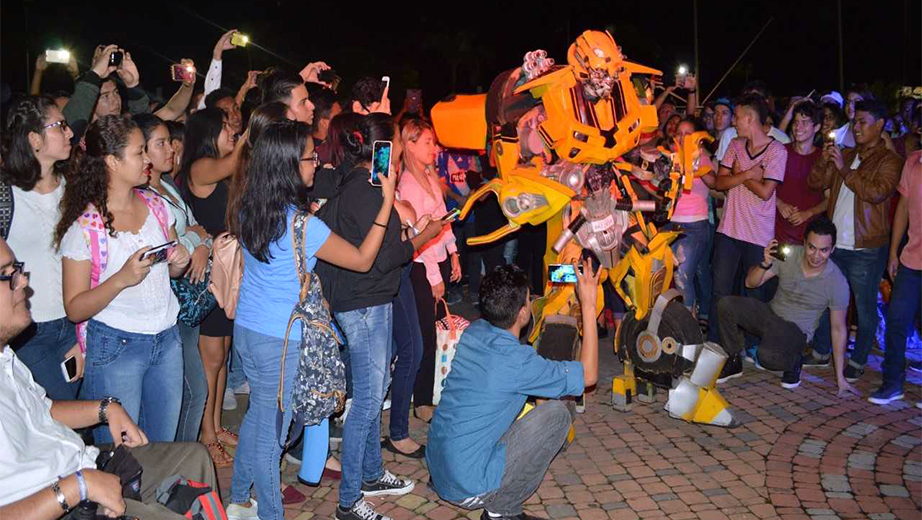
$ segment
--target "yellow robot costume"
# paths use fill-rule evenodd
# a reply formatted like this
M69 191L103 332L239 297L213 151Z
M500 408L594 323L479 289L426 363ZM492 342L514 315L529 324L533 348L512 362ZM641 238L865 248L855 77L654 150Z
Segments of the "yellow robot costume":
M655 223L668 221L682 192L690 190L694 177L708 172L698 168L699 141L710 138L701 132L676 143L677 152L638 149L642 134L658 128L656 111L643 91L635 85L631 75L662 75L659 71L626 60L609 32L586 31L569 47L566 66L558 66L540 50L527 53L522 66L498 75L487 94L472 96L456 95L437 104L431 114L441 144L450 148L487 149L499 175L471 194L462 210L462 219L485 193L494 192L508 223L493 233L467 240L472 245L491 242L517 230L522 225L548 223L547 262L574 262L587 249L608 272L606 277L630 309L615 339L615 349L626 370L613 381L613 406L626 411L635 399L652 400L655 386L670 390L665 409L673 416L690 421L725 426L738 424L714 385L727 356L718 344L705 343L695 317L676 299L678 293L670 288L676 261L669 246L681 231L659 232ZM578 347L578 305L571 285L549 285L545 296L532 305L537 322L530 341L547 357L573 356ZM641 175L656 188L650 193L640 188L636 176Z

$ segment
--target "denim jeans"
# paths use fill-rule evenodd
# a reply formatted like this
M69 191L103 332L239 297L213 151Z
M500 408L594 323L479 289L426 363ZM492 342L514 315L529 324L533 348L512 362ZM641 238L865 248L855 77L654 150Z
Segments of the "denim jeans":
M676 287L682 295L684 305L693 311L695 307L697 294L695 284L695 278L705 253L711 228L707 219L695 222L675 223L671 225L682 229L683 234L670 245L675 255L684 257L683 261L677 266L675 273L675 281Z
M837 249L833 252L831 258L845 276L854 295L858 321L858 331L855 345L848 362L857 368L862 368L866 364L879 323L877 307L877 296L888 258L888 246L877 248L854 251ZM822 356L831 353L831 330L829 312L827 309L821 318L814 336L814 350Z
M709 222L707 240L703 254L698 264L695 280L696 290L696 294L698 302L698 314L699 318L705 318L709 316L711 306L713 285L712 266L712 258L714 239L716 232L716 226Z
M721 233L716 233L714 240L713 263L713 288L709 316L709 325L708 340L719 344L719 318L717 308L720 299L734 294L734 289L740 279L745 277L751 267L762 262L764 247L736 239ZM761 292L757 289L745 289L746 296L761 298Z
M887 326L885 335L886 343L886 350L882 366L883 374L883 387L890 385L902 385L905 379L906 347L909 331L912 326L913 319L922 305L920 294L922 294L922 271L910 269L901 263L894 281L887 316Z
M81 379L69 384L64 378L61 368L65 355L76 343L75 326L66 317L56 320L32 324L10 343L16 354L32 373L34 380L44 388L48 397L53 400L73 400L77 397Z
M81 391L81 399L97 400L107 396L119 397L124 409L146 434L151 442L172 442L176 435L182 401L183 383L183 357L181 341L178 329L175 325L157 334L141 334L122 331L91 319L87 327L87 352L84 381ZM94 430L96 443L113 442L108 427L102 425Z
M181 322L177 322L182 343L184 372L183 373L183 383L182 406L180 413L179 424L176 438L176 442L197 442L208 390L201 354L198 347L199 335L199 327L190 327Z
M227 359L227 380L226 387L227 389L236 390L246 382L244 372L241 366L242 362L238 350L234 347L233 342Z
M240 353L243 371L250 386L249 406L240 428L238 445L235 455L231 492L231 503L242 504L249 500L251 487L255 487L259 510L259 517L263 520L282 520L284 516L280 486L280 460L282 451L276 431L277 401L281 359L284 339L259 333L235 323L234 334L235 347ZM299 342L290 341L285 358L285 376L283 396L283 404L287 409L290 405L292 385L298 370L299 354Z
M335 316L346 337L352 367L353 387L352 406L344 426L342 450L342 479L339 491L339 505L348 509L360 498L362 481L373 482L383 475L383 462L381 454L380 431L381 407L389 382L389 363L391 352L393 314L392 303L345 312L336 312Z
M409 438L409 417L410 401L423 352L423 343L416 303L410 277L410 270L414 267L410 264L403 269L398 294L393 303L393 326L394 354L396 358L391 391L390 436L393 441Z

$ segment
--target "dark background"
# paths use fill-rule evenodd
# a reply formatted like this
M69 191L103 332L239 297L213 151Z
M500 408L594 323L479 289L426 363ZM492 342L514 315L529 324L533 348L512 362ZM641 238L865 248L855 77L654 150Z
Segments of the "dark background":
M558 2L430 2L423 4L392 2L369 3L292 0L197 2L71 2L4 0L0 6L0 79L17 91L25 91L37 53L62 46L76 53L82 70L88 68L94 47L101 43L117 43L131 52L140 70L142 86L167 98L174 92L167 67L181 58L193 58L200 72L199 89L215 42L224 29L236 28L251 37L250 47L224 52L224 85L237 90L247 71L276 65L298 72L308 61L325 60L344 78L340 93L345 94L359 75L392 77L392 101L401 103L406 88L422 87L427 107L450 92L474 92L488 87L495 74L518 65L526 51L542 47L559 62L565 62L567 46L582 31L590 28L609 29L629 59L663 70L669 83L679 62L694 68L693 1L639 1L595 2L562 0ZM705 96L769 19L774 18L757 42L714 95L735 95L747 80L762 79L780 96L838 88L837 0L763 1L698 0L701 92ZM869 83L878 94L889 94L899 85L922 85L922 3L918 0L841 1L845 83Z

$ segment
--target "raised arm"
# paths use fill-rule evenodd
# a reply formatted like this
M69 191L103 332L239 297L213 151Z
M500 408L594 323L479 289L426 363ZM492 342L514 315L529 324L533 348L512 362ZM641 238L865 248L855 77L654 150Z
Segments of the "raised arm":
M183 81L177 91L165 105L153 114L162 119L172 121L180 117L185 111L191 100L196 79L196 73L192 72L190 81ZM180 62L184 66L190 66L194 68L194 62L188 59L184 59Z

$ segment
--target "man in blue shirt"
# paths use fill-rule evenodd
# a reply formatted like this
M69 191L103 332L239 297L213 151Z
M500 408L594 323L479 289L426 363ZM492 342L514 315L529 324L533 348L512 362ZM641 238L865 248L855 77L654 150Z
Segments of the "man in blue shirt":
M514 265L499 267L485 277L481 285L480 311L483 317L466 329L459 342L439 405L430 426L426 456L433 486L441 498L467 509L484 508L482 520L505 518L528 519L521 506L538 488L550 464L563 446L572 421L571 411L559 400L544 402L520 419L516 420L529 396L555 399L565 396L580 396L585 388L596 383L598 374L598 353L596 296L600 270L593 274L591 264L584 262L584 275L578 275L577 291L581 306L583 338L579 361L551 361L538 355L533 347L519 342L520 333L530 320L528 280L524 272Z

